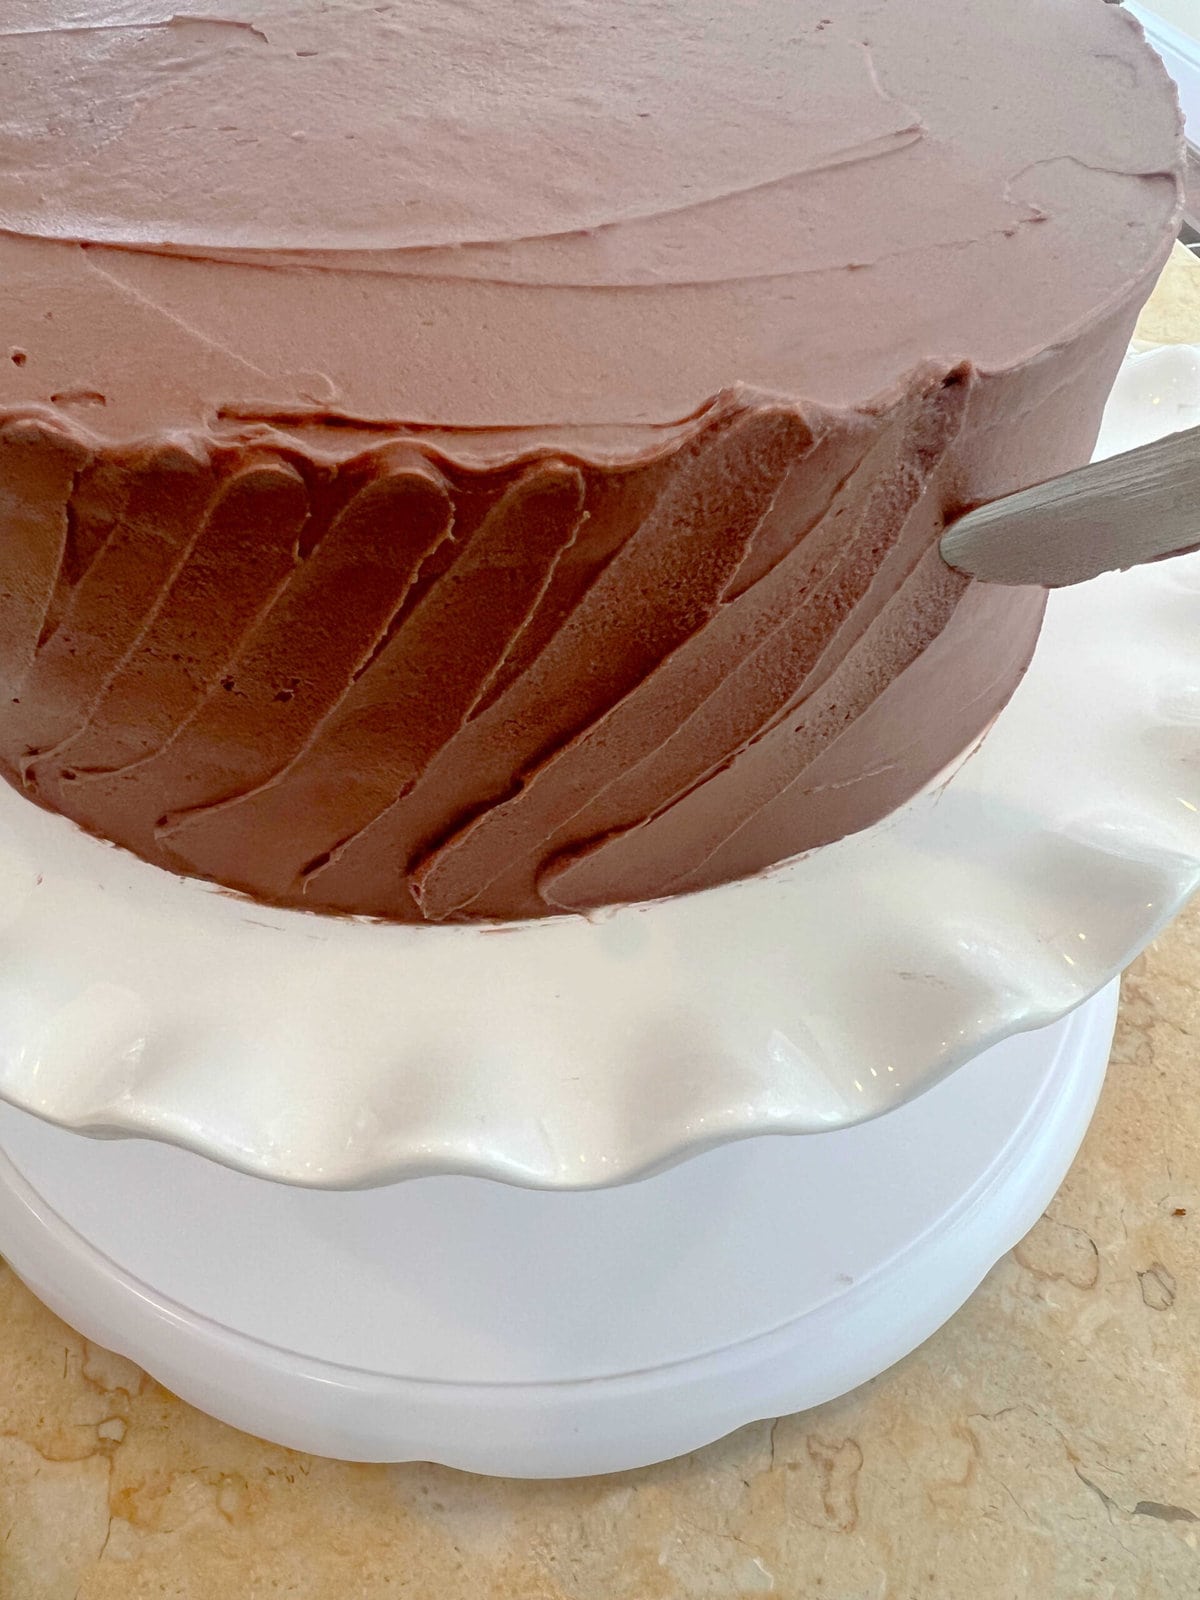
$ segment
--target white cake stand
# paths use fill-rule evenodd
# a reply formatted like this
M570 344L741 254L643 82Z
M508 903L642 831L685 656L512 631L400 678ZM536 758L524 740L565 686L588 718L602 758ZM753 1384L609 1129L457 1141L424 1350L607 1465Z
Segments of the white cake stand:
M477 1472L535 1477L611 1473L697 1448L748 1421L802 1409L840 1394L898 1360L942 1323L1046 1207L1077 1149L1100 1089L1116 1011L1115 984L1058 1024L999 1044L912 1103L868 1124L818 1135L751 1139L707 1153L644 1182L585 1192L537 1192L466 1177L425 1178L362 1192L326 1192L271 1185L159 1142L91 1142L7 1107L0 1111L0 1243L15 1270L53 1309L92 1339L129 1355L182 1397L232 1424L307 1451L360 1460L430 1459Z
M1071 1162L1098 1093L1113 1028L1114 978L1200 881L1200 557L1056 595L1033 669L981 749L950 782L874 828L757 881L587 922L570 918L509 931L386 928L264 909L144 866L0 788L0 1253L55 1310L210 1412L283 1443L355 1459L433 1459L477 1471L538 1476L614 1471L691 1449L747 1421L818 1403L874 1375L929 1335L1038 1216ZM1200 420L1200 353L1179 350L1128 364L1108 415L1109 450Z

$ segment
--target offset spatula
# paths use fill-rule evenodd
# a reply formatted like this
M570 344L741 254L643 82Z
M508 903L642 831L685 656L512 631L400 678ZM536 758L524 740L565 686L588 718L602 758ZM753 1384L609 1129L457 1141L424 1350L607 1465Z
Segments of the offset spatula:
M953 523L941 536L940 551L947 564L977 579L1002 585L1060 587L1081 583L1101 574L1196 551L1200 546L1200 428L1193 428L1075 471L972 510Z

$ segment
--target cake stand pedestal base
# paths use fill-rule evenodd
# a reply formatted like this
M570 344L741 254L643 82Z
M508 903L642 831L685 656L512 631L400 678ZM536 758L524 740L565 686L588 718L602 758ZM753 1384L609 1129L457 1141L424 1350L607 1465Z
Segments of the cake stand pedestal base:
M85 1139L0 1104L0 1251L38 1296L85 1335L132 1358L182 1397L228 1423L305 1451L358 1460L430 1459L477 1472L535 1477L613 1472L688 1452L749 1421L818 1405L877 1374L931 1335L1037 1218L1061 1181L1085 1132L1103 1077L1115 1019L1116 984L1056 1025L1002 1042L902 1109L860 1127L809 1136L757 1138L708 1153L640 1183L586 1192L535 1192L468 1177L427 1178L372 1191L330 1192L273 1186L161 1143Z

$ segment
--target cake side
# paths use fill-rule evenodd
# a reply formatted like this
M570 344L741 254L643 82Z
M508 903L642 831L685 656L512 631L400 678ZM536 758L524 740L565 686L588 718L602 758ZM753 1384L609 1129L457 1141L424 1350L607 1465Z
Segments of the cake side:
M535 916L706 886L753 871L875 821L919 789L979 734L1007 699L1032 653L1044 596L968 584L939 560L936 539L953 509L986 494L998 475L1044 478L1087 454L1134 309L1104 330L1009 375L982 377L966 366L915 375L910 392L872 410L838 415L735 389L643 461L621 468L542 455L493 472L468 470L410 437L343 458L301 455L281 437L239 448L169 445L118 454L27 418L0 433L0 481L27 501L36 472L38 571L12 542L6 591L27 590L24 609L5 608L9 692L0 720L4 765L32 797L152 861L282 903L410 920Z

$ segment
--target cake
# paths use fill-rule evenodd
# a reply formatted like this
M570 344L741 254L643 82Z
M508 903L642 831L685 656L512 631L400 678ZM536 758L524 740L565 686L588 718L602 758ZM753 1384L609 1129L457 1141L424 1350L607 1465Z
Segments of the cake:
M519 0L8 0L0 30L6 108L0 126L0 767L29 798L163 868L280 904L418 922L527 918L663 897L739 879L879 821L978 740L1012 693L1032 656L1045 599L1040 590L972 584L940 561L939 533L962 509L1072 468L1090 455L1108 389L1178 224L1182 133L1172 85L1132 18L1104 0Z

